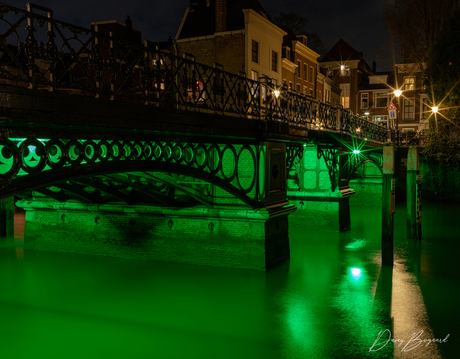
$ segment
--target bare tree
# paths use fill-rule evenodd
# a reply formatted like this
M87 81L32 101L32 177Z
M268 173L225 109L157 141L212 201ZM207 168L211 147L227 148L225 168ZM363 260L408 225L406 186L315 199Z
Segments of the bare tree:
M401 47L402 60L406 61L422 63L426 61L429 49L434 45L443 25L451 16L456 10L460 9L460 0L386 0L384 6L384 20L394 39Z
M276 25L280 26L284 26L288 27L291 31L297 35L306 35L308 40L308 47L320 54L324 53L324 44L320 37L317 33L309 32L307 30L307 25L310 21L305 17L304 17L299 14L294 12L288 13L280 12L278 16L273 19Z

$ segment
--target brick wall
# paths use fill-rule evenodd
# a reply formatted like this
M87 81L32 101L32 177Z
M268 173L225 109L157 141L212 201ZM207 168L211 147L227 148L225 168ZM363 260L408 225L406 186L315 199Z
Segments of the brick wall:
M173 262L239 268L246 268L262 270L274 265L278 262L289 258L289 244L287 222L287 216L272 218L249 219L246 209L242 210L240 217L226 218L217 216L209 217L162 215L150 213L119 213L84 210L59 210L40 208L32 209L30 202L26 207L25 241L34 249L58 252L76 253Z
M224 36L210 37L206 39L195 40L191 40L187 42L179 42L177 45L177 52L180 57L184 52L195 56L196 61L212 67L215 62L224 66L224 71L230 72L236 74L240 71L243 72L245 68L245 39L244 34L238 33L236 34L229 34Z

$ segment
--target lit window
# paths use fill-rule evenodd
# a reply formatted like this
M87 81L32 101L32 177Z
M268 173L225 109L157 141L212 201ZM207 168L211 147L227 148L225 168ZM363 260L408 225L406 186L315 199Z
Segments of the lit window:
M313 97L313 89L310 89L309 92L311 97Z
M252 61L256 63L258 63L259 56L259 45L257 41L253 40L252 41Z
M197 80L190 83L188 88L187 91L187 101L190 102L203 102L205 99L205 95L203 82L201 80Z
M341 94L341 103L344 109L345 108L349 108L350 102L350 84L348 83L346 84L340 84Z
M258 96L258 83L256 82L254 82L251 90L253 95L256 97ZM258 72L253 70L251 72L251 79L254 81L258 81Z
M404 90L415 90L415 77L405 77L404 80Z
M362 93L361 96L361 108L363 109L367 109L369 104L369 94L367 93Z
M373 122L378 123L376 124L382 125L388 127L388 116L373 116Z
M297 62L297 77L301 77L301 62L299 59Z
M415 118L414 114L415 115L414 103L413 99L404 99L404 119L413 119Z

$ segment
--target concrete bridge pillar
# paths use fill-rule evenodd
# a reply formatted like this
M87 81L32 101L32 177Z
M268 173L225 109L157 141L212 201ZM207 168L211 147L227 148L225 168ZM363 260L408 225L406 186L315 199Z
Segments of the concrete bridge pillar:
M396 200L395 193L395 181L394 177L395 169L395 152L393 144L383 147L383 179L382 202L382 264L386 265L393 266L393 248L394 226L395 200Z
M0 201L0 237L14 236L14 197L12 196L7 198Z
M421 239L421 197L420 184L418 180L419 170L419 154L418 147L409 147L407 162L407 237L413 239Z

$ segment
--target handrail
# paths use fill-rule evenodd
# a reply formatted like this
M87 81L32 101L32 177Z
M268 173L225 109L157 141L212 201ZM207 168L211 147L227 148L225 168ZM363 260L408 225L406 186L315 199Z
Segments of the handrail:
M206 66L195 61L193 55L180 57L166 51L162 51L147 41L143 43L116 38L107 26L95 24L89 29L56 20L51 9L28 3L28 11L0 3L0 83L37 89L158 106L179 110L205 112L271 121L279 121L307 129L348 134L379 142L387 142L388 130L382 126L354 115L349 110L323 103L309 96L290 91L284 86L276 88L268 78L258 81L224 71L221 66ZM46 16L33 12L33 8L47 12Z

